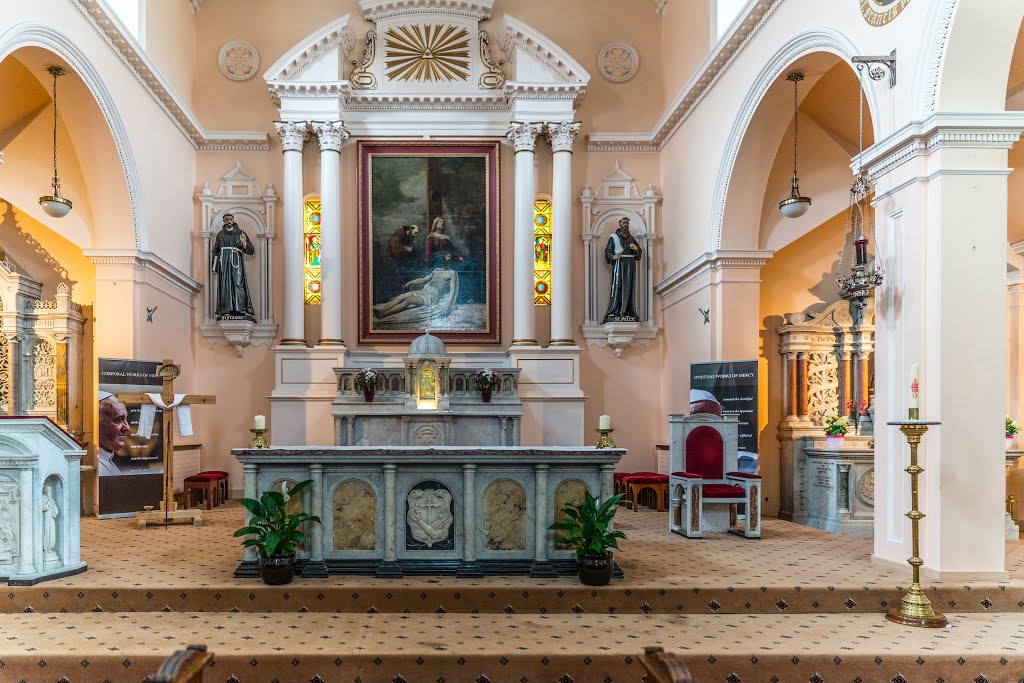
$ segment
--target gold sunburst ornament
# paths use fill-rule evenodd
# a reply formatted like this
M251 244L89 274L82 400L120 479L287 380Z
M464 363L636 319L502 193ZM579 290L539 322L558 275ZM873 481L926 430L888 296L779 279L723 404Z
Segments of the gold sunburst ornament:
M470 71L469 32L465 27L438 24L414 25L387 29L385 43L385 72L388 80L413 81L447 81L468 80Z

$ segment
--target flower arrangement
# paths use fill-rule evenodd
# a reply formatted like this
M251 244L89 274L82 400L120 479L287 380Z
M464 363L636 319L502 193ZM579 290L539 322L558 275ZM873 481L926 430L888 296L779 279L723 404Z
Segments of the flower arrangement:
M485 368L476 371L473 376L473 380L477 389L483 391L495 387L499 382L498 375L491 368Z
M1020 425L1009 417L1007 416L1005 420L1005 437L1010 438L1016 436L1020 431Z
M867 401L863 399L851 399L846 402L846 407L849 413L850 419L853 423L855 430L855 432L859 434L860 423L862 416L866 414L867 405Z
M356 388L366 390L372 390L383 387L384 382L384 378L383 374L371 368L366 368L359 371L354 378L354 384Z
M849 423L849 418L832 415L826 417L824 429L826 436L836 437L845 436L848 431Z

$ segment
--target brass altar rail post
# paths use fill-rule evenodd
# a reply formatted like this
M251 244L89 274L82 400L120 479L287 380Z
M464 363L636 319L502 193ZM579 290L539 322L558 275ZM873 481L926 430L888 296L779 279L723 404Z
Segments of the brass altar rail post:
M905 514L912 521L912 556L907 560L912 568L912 584L908 592L903 597L899 608L890 609L886 615L887 620L904 625L929 628L943 628L949 625L945 616L934 611L920 584L920 568L923 563L919 547L919 522L925 515L919 510L918 485L918 476L925 471L918 463L918 447L929 426L940 424L913 419L906 421L889 422L888 425L897 426L905 436L910 447L910 464L905 470L911 477L911 510Z

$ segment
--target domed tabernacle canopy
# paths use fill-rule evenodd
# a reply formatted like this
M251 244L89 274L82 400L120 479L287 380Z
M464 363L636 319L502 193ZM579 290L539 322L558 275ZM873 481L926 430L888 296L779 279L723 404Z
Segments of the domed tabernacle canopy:
M440 358L447 357L447 351L446 346L441 339L432 335L426 330L424 334L414 339L411 343L408 350L407 356L411 358Z

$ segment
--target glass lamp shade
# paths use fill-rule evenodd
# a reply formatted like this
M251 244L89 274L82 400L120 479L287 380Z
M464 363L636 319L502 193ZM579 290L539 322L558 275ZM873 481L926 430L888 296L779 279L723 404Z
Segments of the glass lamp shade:
M58 195L52 195L50 196L44 196L40 197L39 202L43 210L50 216L56 218L61 218L67 215L72 210L72 203L68 200Z
M806 213L812 202L809 197L800 196L798 181L794 176L792 183L791 195L779 203L779 208L786 218L797 218L802 216Z

